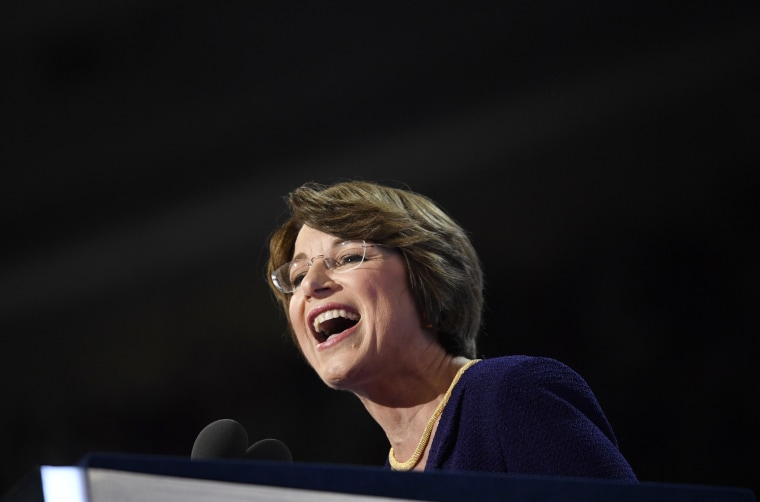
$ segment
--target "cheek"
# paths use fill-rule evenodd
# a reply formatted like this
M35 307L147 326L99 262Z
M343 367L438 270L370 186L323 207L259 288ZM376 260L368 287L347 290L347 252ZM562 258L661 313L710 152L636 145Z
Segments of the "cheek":
M304 338L308 336L304 327L305 326L304 321L303 309L300 302L292 297L289 307L289 321L298 341L299 345L303 345Z
M297 302L292 295L290 301L288 305L288 312L289 322L292 324L297 320L298 316Z
M386 282L380 284L379 291L376 291L375 306L375 311L379 320L383 320L387 327L397 331L401 327L408 327L419 322L420 316L416 303L408 284L406 275L402 273L398 273L394 275L385 276Z

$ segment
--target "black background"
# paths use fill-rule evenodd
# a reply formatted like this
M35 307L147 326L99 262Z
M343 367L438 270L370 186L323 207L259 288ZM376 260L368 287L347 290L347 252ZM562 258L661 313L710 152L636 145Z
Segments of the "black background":
M519 352L556 357L586 377L611 420L623 451L642 480L758 487L760 402L756 391L759 281L756 215L760 22L758 2L500 2L455 6L434 2L232 4L167 2L79 2L10 2L0 22L2 78L0 319L1 354L0 493L37 464L69 464L91 451L188 455L198 431L217 418L234 418L245 425L252 440L275 436L289 445L296 461L381 465L387 452L386 440L352 394L327 390L292 347L263 275L266 237L283 215L282 195L303 182L355 178L402 183L435 199L470 232L486 270L488 307L480 350L485 357Z

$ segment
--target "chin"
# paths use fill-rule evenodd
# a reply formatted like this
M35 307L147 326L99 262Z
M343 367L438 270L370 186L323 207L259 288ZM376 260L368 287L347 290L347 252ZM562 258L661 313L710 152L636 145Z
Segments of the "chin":
M331 364L328 368L324 368L319 373L322 380L328 387L339 390L345 390L348 385L350 374L350 368L342 364Z

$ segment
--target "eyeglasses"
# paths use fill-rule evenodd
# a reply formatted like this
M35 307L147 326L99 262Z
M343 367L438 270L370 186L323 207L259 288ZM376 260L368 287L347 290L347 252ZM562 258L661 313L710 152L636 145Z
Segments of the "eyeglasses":
M307 259L303 257L296 258L289 262L279 267L272 273L271 278L274 285L281 292L287 294L295 292L300 286L305 276L318 258L322 258L325 266L328 270L341 273L351 271L357 268L364 262L368 248L382 245L376 244L369 244L363 241L347 241L336 244L333 248L324 254Z

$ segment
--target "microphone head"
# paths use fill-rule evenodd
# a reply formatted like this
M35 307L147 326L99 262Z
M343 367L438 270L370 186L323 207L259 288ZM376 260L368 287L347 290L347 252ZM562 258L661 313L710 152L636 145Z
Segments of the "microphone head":
M292 455L288 447L282 442L276 439L269 438L258 441L249 447L245 453L245 458L251 460L260 460L275 461L292 462Z
M206 426L198 435L194 443L191 454L191 459L241 458L245 455L248 444L248 434L244 427L239 423L234 420L228 419L220 419Z

